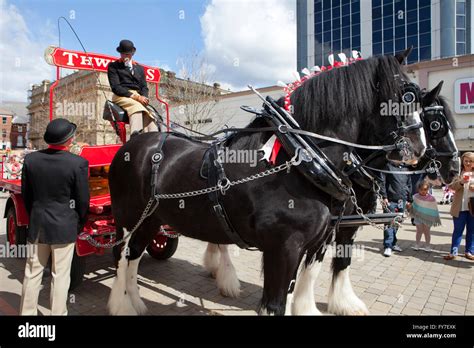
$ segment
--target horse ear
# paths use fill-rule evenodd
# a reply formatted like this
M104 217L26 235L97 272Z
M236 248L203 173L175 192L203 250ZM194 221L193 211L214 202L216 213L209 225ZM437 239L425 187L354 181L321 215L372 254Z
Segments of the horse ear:
M444 81L443 80L439 82L440 83L429 92L424 95L422 99L422 104L426 106L430 105L435 102L436 98L438 97L443 85Z
M413 49L413 46L411 46L404 51L396 54L395 56L401 65L403 63L408 56L409 56Z

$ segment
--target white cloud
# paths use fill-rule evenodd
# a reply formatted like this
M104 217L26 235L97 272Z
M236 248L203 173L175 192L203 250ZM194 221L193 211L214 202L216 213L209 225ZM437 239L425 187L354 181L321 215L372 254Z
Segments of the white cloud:
M8 3L4 0L0 0L0 101L26 101L27 96L27 92L31 84L40 83L42 80L51 78L52 71L52 67L47 64L44 59L44 51L47 46L57 41L53 34L53 26L50 22L46 22L42 28L35 28L38 38L33 36L18 8Z
M239 89L246 88L247 83L257 86L264 86L275 85L278 80L293 81L292 73L296 68L296 1L292 0L212 0L207 6L205 12L201 18L201 28L205 46L204 54L208 63L215 66L214 78L223 85Z

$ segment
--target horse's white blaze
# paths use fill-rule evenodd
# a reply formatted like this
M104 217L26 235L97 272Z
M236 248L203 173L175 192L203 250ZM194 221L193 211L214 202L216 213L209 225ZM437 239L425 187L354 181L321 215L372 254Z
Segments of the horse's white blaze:
M117 270L117 275L113 283L112 289L110 294L108 303L108 307L110 314L115 315L136 315L137 312L133 305L131 298L127 289L127 273L128 263L125 254L128 247L128 240L127 240L122 251ZM128 233L125 229L124 234Z
M424 154L426 150L427 146L427 141L424 129L420 127L419 132L420 130L420 135L421 141L424 147L424 149L421 154L420 156L421 158ZM413 116L415 120L417 123L421 123L421 118L419 113L417 112L419 111L414 111L413 114Z
M328 311L338 315L367 315L369 312L364 302L357 297L351 285L349 274L349 266L347 268L341 271L333 278L329 292Z
M217 272L219 265L220 252L219 251L219 246L215 244L209 243L208 244L204 255L203 262L204 268L209 272L211 273L214 278L216 278Z
M232 297L234 298L240 296L240 283L237 276L236 271L233 265L228 252L228 247L224 245L219 245L220 257L220 262L217 270L216 277L217 284L220 291L223 296Z
M321 315L321 312L317 308L315 303L314 288L314 284L322 266L322 262L316 261L306 267L303 268L297 277L293 296L292 313L294 315Z
M139 294L139 290L137 282L138 269L139 263L143 254L138 258L129 262L128 267L126 273L126 289L131 301L134 308L138 314L143 314L147 312L147 308L145 304L141 298Z

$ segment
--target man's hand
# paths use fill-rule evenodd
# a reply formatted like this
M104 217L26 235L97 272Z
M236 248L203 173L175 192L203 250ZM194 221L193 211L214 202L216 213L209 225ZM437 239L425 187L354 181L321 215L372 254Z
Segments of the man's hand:
M132 94L132 99L133 99L139 102L145 106L147 106L149 103L149 99L145 97L140 95L134 94L133 96Z

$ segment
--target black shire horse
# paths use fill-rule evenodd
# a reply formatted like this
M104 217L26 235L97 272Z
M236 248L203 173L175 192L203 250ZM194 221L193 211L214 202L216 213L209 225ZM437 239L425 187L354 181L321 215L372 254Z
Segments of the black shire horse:
M298 267L307 251L321 249L332 234L328 227L332 215L340 211L331 209L335 202L330 196L317 189L296 167L289 172L284 171L231 187L220 199L234 228L246 243L263 251L263 266L264 284L259 313L284 315L290 282L296 277ZM420 122L411 114L405 116L402 125L395 117L380 117L381 103L386 103L395 98L400 99L403 87L400 83L400 77L408 80L401 67L408 51L394 57L390 56L375 57L323 73L308 80L296 92L300 94L294 115L302 129L344 140L369 145L389 145L395 142L393 134L403 135L410 145L410 156L404 150L393 150L387 153L387 159L407 163L415 163L424 153L426 145L421 139L422 129L413 127L403 132L403 126L412 126ZM111 165L109 179L113 213L116 222L118 239L133 230L151 199L152 158L161 143L163 156L157 176L156 187L159 194L182 193L204 188L208 182L200 177L202 159L209 145L174 133L146 133L133 138L118 151ZM219 223L213 211L213 204L206 194L182 199L161 199L156 210L151 209L148 216L122 245L115 248L114 253L120 260L108 304L111 314L133 314L145 312L146 308L138 293L137 276L139 260L160 225L167 224L183 235L216 244L233 244ZM230 150L259 150L272 134L243 132L230 138L227 145ZM270 168L268 163L260 161L255 168L244 163L223 164L227 175L231 181L247 177ZM342 169L344 147L331 145L328 152L333 163ZM217 274L231 274L220 279L229 282L234 276L226 263L219 266ZM291 159L284 150L277 158L277 166ZM249 127L262 126L258 118Z
M432 180L440 180L447 184L451 182L455 176L459 175L459 163L458 152L452 131L454 124L454 118L444 98L439 95L442 84L441 83L431 91L423 95L421 102L423 109L422 118L428 142L428 148L426 153L416 166L412 166L412 170L420 170L432 164L439 167L438 171L427 175ZM359 299L353 290L349 276L353 243L358 227L341 227L336 234L335 243L335 250L344 252L336 252L333 258L332 267L333 274L329 291L328 308L329 312L340 315L347 315L368 314L368 310L363 301ZM314 285L324 254L321 250L315 253L308 252L305 263L297 278L292 298L293 302L292 309L293 314L306 313L305 307L314 307ZM367 213L374 210L377 203L376 194L371 190L354 183L353 187L360 207ZM376 162L371 162L370 166L377 166Z

